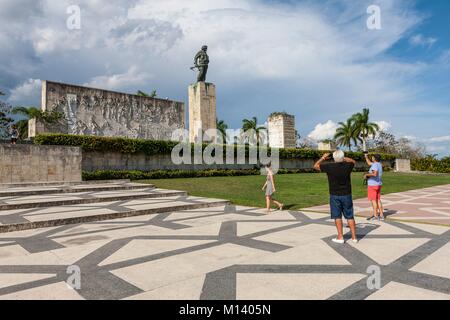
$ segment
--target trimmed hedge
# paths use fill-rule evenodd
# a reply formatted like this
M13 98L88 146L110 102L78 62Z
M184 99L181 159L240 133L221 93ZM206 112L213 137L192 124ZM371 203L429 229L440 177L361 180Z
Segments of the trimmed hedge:
M135 180L158 179L189 178L211 177L230 176L238 176L261 175L260 169L229 170L231 169L211 169L209 170L156 170L147 172L141 171L115 170L102 170L91 172L83 171L82 175L84 181L93 180L105 180L126 179ZM288 174L311 173L318 173L318 171L311 169L279 169L278 174ZM365 172L366 170L360 168L353 171L357 172Z
M177 142L165 141L157 141L140 139L118 138L77 135L62 134L46 134L36 136L33 143L40 145L52 145L75 146L81 147L83 151L116 152L128 154L141 153L149 155L166 154L170 154L172 149L178 144Z
M425 171L437 173L450 173L450 157L446 157L441 159L437 159L433 156L426 156L428 157L417 159L415 159L411 160L411 169L415 171Z
M131 154L142 153L148 155L154 155L171 154L172 150L179 142L136 139L90 136L61 134L45 134L36 136L34 143L40 145L53 145L76 146L81 147L83 151L116 152L127 154ZM319 159L325 152L311 149L280 149L280 159ZM356 160L364 160L364 155L360 152L346 152L346 155ZM382 157L384 161L393 161L397 158L395 155L384 154ZM247 155L249 151L249 145L245 146ZM203 149L208 145L204 144Z
M283 159L318 159L326 152L317 150L309 149L302 149L296 148L298 149L280 149L280 158ZM363 152L356 152L344 151L346 156L356 160L364 161L365 159ZM391 154L381 154L383 161L394 161L398 156Z

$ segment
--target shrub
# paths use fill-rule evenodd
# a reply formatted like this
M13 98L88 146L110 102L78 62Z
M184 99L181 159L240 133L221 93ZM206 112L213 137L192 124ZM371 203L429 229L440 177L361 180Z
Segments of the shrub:
M439 160L434 155L428 155L427 157L415 159L411 159L411 169L417 171L426 171L438 173L450 173L450 157L445 157Z
M183 178L208 177L219 176L234 176L255 175L259 175L260 171L256 169L238 170L221 170L215 169L213 170L197 170L199 171L191 170L157 170L146 172L142 171L114 170L102 170L91 172L83 172L83 180L94 180L127 179L135 180L150 179L160 179Z
M90 136L62 134L46 134L42 135L38 135L34 140L34 144L45 145L53 145L76 146L82 147L83 151L118 152L127 154L142 153L149 155L166 154L170 154L173 147L177 145L177 142L165 141L157 141L140 139L118 138Z
M37 136L34 140L34 144L45 145L54 145L77 146L81 147L84 151L93 152L91 151L106 152L118 152L128 154L143 153L147 155L154 155L171 154L172 150L179 142L137 139L90 136L62 134L44 134ZM279 149L280 159L318 159L326 152L311 149ZM356 152L346 152L346 155L356 160L364 160L364 153ZM395 161L396 155L383 154L381 158L385 161ZM245 148L247 156L250 147L246 144ZM238 146L235 145L235 155ZM270 147L267 152L270 154ZM205 148L206 144L202 146Z
M102 170L91 172L83 171L83 180L87 181L90 180L104 180L127 179L133 180L156 179L188 178L212 177L225 176L239 176L260 175L261 173L259 169L255 168L256 169L244 169L240 170L224 169L194 170L156 170L147 172L143 171L117 170ZM278 174L319 173L317 170L311 169L279 169ZM354 172L365 172L365 168L355 168Z

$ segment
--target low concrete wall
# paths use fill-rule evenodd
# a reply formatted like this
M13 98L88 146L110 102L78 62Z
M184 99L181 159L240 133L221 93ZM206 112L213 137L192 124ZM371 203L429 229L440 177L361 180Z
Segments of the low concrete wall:
M32 182L81 181L82 150L78 147L46 146L21 144L21 145L0 144L0 184L28 182Z
M100 170L137 170L141 171L162 170L194 170L217 169L252 169L256 166L252 164L246 164L200 165L193 165L186 164L180 165L176 165L172 163L170 155L162 155L148 156L144 154L125 154L113 152L83 152L82 170L90 172ZM280 168L285 169L312 169L315 161L311 159L280 159ZM360 168L368 168L367 164L360 160L355 167ZM389 162L385 164L391 165Z

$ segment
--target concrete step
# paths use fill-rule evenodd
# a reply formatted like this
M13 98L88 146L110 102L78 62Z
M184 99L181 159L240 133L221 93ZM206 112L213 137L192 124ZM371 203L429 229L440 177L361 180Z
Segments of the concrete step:
M47 207L38 207L31 209L21 209L0 211L0 233L32 229L50 227L69 224L75 224L136 216L153 214L165 212L171 212L223 206L228 205L229 201L226 200L184 196L168 196L166 192L166 196L158 198L145 198L93 203L85 203L76 205L72 205Z
M81 181L64 181L44 182L46 181L40 182L32 182L14 183L0 184L0 189L17 188L38 187L42 186L46 187L57 186L64 186L87 185L106 184L111 183L115 184L124 183L129 183L131 179L118 179L114 180L103 180Z
M94 184L72 185L64 185L44 186L22 187L14 187L3 189L0 188L0 198L5 197L14 197L36 195L56 194L65 193L92 192L91 191L99 192L102 191L130 190L145 189L149 189L154 188L154 185L137 183L123 182L118 183L116 182L112 183L110 182L100 184Z
M0 211L5 210L23 209L45 207L52 207L81 204L90 204L102 202L121 201L127 201L135 199L148 198L156 198L176 196L186 196L186 192L180 191L157 189L150 187L146 189L130 190L108 191L96 191L69 193L39 195L19 196L8 196L0 197Z

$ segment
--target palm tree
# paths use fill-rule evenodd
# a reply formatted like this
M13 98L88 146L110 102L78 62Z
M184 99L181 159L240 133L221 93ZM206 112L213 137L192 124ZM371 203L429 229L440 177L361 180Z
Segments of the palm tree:
M28 123L29 119L35 118L37 119L41 118L41 110L35 107L16 107L12 109L12 114L19 114L26 117L25 119L20 120L16 122L17 129L19 133L19 138L22 139L26 139L28 136Z
M19 106L12 109L11 114L20 114L26 118L18 121L17 121L16 125L19 132L19 137L22 139L26 139L28 136L28 121L31 119L35 119L45 124L51 124L55 123L62 118L62 114L55 110L49 111L42 111L41 109L34 107L23 107Z
M243 122L243 126L242 128L244 132L250 130L254 130L254 131L256 134L257 143L258 145L260 141L262 141L263 136L263 132L262 131L267 129L265 127L261 126L258 127L257 123L257 119L258 118L254 117L250 120L248 119L244 119Z
M216 117L216 127L217 129L220 133L221 134L223 143L226 143L226 139L227 135L226 134L226 130L228 129L228 125L222 120L218 120Z
M348 118L350 119L347 119L346 123L342 122L339 123L339 126L334 137L334 138L339 145L346 147L350 150L352 145L352 141L356 146L358 138L358 137L356 133L356 129L353 122L352 118Z
M354 124L355 132L357 136L359 141L363 142L363 151L367 151L367 141L370 136L374 137L380 129L378 125L369 121L370 110L364 107L362 113L358 113L354 114L351 118Z

